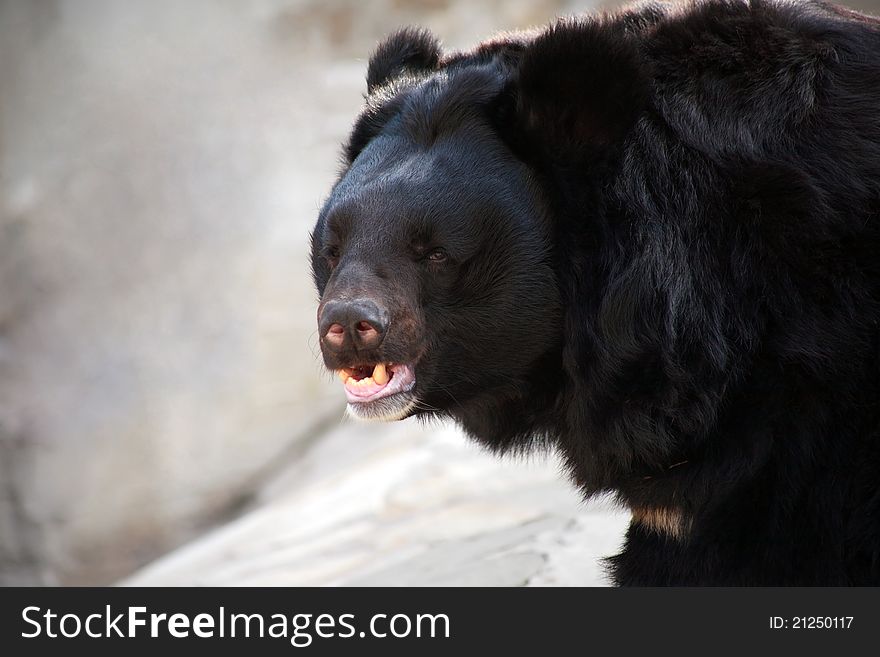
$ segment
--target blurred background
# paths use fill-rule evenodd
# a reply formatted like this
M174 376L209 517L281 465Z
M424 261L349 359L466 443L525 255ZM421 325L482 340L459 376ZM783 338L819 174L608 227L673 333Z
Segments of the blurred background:
M140 0L0 0L0 584L548 584L602 584L600 556L614 553L621 541L628 516L603 502L582 504L550 455L523 461L500 460L479 451L450 426L353 424L343 419L343 393L320 367L314 324L316 300L307 263L308 234L337 170L339 149L362 102L366 61L377 40L401 24L431 27L448 48L465 48L499 31L544 24L556 16L591 9L590 1L504 0L476 3L459 0Z

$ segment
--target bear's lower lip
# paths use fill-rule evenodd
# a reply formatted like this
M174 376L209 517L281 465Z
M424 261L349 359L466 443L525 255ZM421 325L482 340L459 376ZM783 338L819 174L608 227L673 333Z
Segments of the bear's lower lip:
M409 416L419 403L411 391L403 391L365 402L349 402L346 409L350 415L358 420L379 421L390 422L404 419Z
M382 378L387 379L380 383L376 381L371 377L367 377L357 380L350 376L346 377L344 385L347 399L350 404L365 404L386 398L399 393L409 392L414 387L415 377L412 367L404 364L396 365L376 365L374 371L382 370ZM346 370L340 370L340 378L344 377Z

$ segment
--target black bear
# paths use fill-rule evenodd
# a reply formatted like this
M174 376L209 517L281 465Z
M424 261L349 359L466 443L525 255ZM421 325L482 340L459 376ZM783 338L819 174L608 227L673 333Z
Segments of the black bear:
M345 146L345 167L325 203L312 236L314 278L321 297L317 319L324 362L342 378L352 415L389 421L412 415L451 417L473 438L500 452L540 446L558 450L585 496L608 491L633 511L624 549L607 563L617 585L880 585L880 21L818 1L711 0L686 4L644 3L612 14L560 20L544 30L504 35L467 52L445 53L429 32L406 28L381 43L368 65L366 102Z

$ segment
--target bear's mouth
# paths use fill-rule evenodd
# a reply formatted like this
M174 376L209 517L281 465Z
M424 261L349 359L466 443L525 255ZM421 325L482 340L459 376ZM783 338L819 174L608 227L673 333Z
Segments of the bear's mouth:
M415 405L415 398L411 392L415 384L415 376L413 368L406 364L377 363L357 365L337 370L336 374L343 383L348 403L349 412L361 419L394 420L404 418Z

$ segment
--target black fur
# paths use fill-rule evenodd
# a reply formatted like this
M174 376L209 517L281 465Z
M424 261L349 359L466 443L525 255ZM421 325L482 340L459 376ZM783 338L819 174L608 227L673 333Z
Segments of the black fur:
M415 363L418 413L451 416L479 441L499 451L543 446L559 450L585 496L608 490L637 512L622 553L609 560L613 580L621 585L880 584L880 125L880 22L818 2L710 0L701 3L641 5L610 15L561 21L540 33L511 35L441 58L434 39L423 32L400 32L380 47L370 65L370 94L346 148L347 162L312 235L315 279L323 301L358 290L396 309L388 336L377 353L349 355L349 360ZM637 519L644 509L675 513L678 533ZM438 265L423 256L440 247L449 257ZM325 353L330 368L352 364Z
M408 72L419 73L432 71L437 67L441 54L439 41L425 29L409 28L399 31L380 45L369 63L367 77L368 93L372 93L383 84Z

